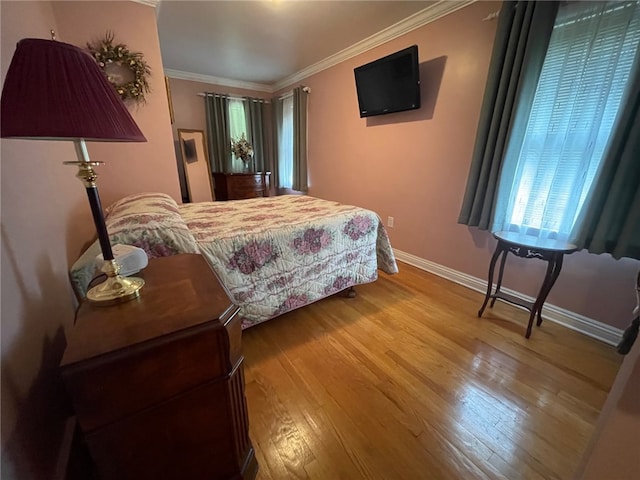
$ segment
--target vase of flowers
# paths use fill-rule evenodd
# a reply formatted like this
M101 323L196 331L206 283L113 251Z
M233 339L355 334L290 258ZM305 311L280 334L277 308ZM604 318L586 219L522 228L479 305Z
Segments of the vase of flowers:
M232 139L231 144L231 148L233 155L237 158L241 159L243 163L243 171L248 172L250 169L252 159L254 152L252 145L248 141L243 132L240 137L236 140Z

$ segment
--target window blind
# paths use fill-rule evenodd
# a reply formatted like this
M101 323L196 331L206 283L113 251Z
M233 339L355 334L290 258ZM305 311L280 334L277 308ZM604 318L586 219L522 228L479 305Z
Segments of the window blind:
M640 40L640 2L570 2L560 7L558 13L527 124L523 141L516 158L504 161L517 161L516 169L505 169L516 173L512 178L501 178L501 195L508 195L506 223L498 228L561 237L568 236L600 165L632 68Z

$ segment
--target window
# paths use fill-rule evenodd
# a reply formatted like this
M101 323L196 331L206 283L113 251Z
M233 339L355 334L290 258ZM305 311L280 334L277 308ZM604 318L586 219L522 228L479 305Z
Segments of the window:
M560 6L522 141L516 146L509 145L500 183L498 202L507 208L503 219L496 218L495 229L520 231L533 234L563 238L568 237L600 165L629 77L640 39L640 8L637 2L568 2Z
M292 188L293 184L293 96L290 95L281 99L282 105L282 114L280 119L278 119L279 126L278 131L278 172L279 188Z
M244 133L245 138L249 138L245 108L245 103L243 100L239 99L230 98L228 103L229 123L229 131L231 139L238 139ZM235 158L232 153L232 161L233 171L242 172L244 167L242 160Z
M277 187L280 193L308 192L307 173L307 95L310 91L309 87L301 86L295 88L288 94L274 100L276 125L275 125L277 141L275 146L276 152L274 169L277 173Z

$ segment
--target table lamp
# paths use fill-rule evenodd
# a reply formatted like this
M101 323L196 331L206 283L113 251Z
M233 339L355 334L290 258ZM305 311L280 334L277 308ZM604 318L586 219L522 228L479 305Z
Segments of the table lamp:
M53 40L37 39L22 39L18 43L5 79L0 102L0 137L7 138L73 141L79 160L65 163L79 166L77 176L85 186L104 261L102 268L107 277L104 282L90 289L87 294L88 300L99 305L109 305L137 298L145 281L139 278L119 276L120 268L114 257L105 223L96 181L98 176L92 167L104 163L90 161L85 141L114 142L145 142L146 140L121 99L91 56L76 46Z

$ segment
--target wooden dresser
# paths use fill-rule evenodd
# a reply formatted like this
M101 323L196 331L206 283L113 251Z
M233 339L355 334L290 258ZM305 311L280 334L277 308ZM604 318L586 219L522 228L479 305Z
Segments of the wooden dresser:
M271 172L241 173L223 173L218 172L211 174L213 175L215 194L216 200L235 200L262 197L266 197L270 195L270 178Z
M243 359L241 351L241 326L235 307L202 256L187 254L150 260L147 268L140 275L146 282L139 299L110 307L97 307L85 302L79 309L76 325L68 331L67 346L61 364L62 375L73 402L77 418L100 479L254 479L258 468L248 431L248 419L244 392Z

